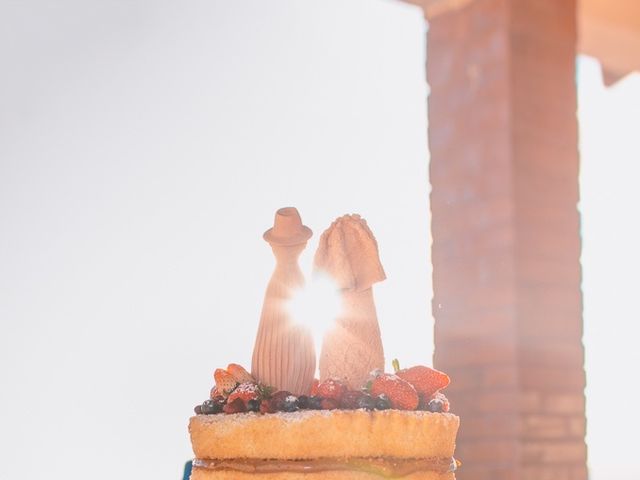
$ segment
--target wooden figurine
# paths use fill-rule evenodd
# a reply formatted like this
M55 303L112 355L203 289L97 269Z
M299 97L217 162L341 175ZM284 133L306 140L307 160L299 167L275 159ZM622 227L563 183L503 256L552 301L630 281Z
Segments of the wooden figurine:
M314 260L315 268L329 274L337 283L341 291L343 309L333 328L325 334L319 361L320 381L330 378L338 378L354 389L359 389L366 381L371 371L377 369L384 369L384 355L372 290L372 285L387 278L379 259L377 243L365 220L358 215L346 215L339 218L322 234Z
M297 209L292 207L280 208L276 213L273 228L266 231L263 237L271 245L276 261L276 266L267 288L252 359L252 375L260 382L279 390L285 390L297 395L309 394L316 370L316 357L313 339L308 328L294 322L287 309L287 302L295 291L304 285L304 278L298 264L298 259L312 233L310 229L303 225Z

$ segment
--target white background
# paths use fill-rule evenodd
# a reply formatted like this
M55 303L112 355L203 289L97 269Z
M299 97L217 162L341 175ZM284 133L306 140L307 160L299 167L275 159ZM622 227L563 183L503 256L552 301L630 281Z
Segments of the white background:
M599 65L592 59L581 58L578 67L581 168L580 176L583 250L584 340L586 349L587 395L587 438L591 480L640 480L637 431L640 427L640 385L636 372L640 367L640 305L639 301L640 243L640 190L637 185L640 178L640 73L631 75L609 88L602 87Z
M429 228L424 63L425 24L416 8L380 1L210 1L169 2L65 0L3 3L0 18L1 79L0 137L0 319L0 426L0 478L94 478L179 478L183 463L192 456L185 425L194 405L207 398L214 369L233 361L249 365L264 290L273 266L272 252L262 238L278 207L295 205L315 233L302 263L307 273L320 234L336 216L355 211L367 218L378 240L388 279L375 288L387 358L399 357L405 364L432 362L432 326L430 310Z
M405 363L431 363L429 232L424 67L425 26L418 9L383 0L173 1L0 1L0 425L0 478L150 478L177 479L190 450L185 424L193 405L207 396L213 370L234 360L248 366L263 294L274 261L261 237L279 206L296 205L315 234L302 261L306 274L320 233L337 215L357 211L366 217L378 239L388 279L375 288L387 358L399 357ZM640 396L633 365L639 365L637 287L640 262L637 216L639 167L640 79L633 76L608 91L601 87L598 66L586 60L580 62L582 194L590 462L594 480L638 480L640 467L634 460Z

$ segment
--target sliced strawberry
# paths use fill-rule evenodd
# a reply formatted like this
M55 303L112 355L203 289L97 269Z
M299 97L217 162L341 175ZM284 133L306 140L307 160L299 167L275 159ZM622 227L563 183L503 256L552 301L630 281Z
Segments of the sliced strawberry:
M216 382L216 388L218 392L225 396L229 395L236 387L238 383L235 379L230 373L223 369L216 369L214 373L214 377Z
M396 371L396 375L412 385L418 393L422 394L425 398L429 398L438 391L446 387L450 382L449 377L444 373L434 369L424 366L415 366L410 368Z
M371 388L371 395L376 397L382 394L386 395L390 401L391 408L405 410L414 410L418 407L419 401L418 393L412 385L396 375L390 374L380 374L372 381Z
M221 397L222 395L222 393L218 391L218 390L216 386L214 386L210 391L210 399L214 399L217 397Z
M239 384L250 382L255 384L255 380L250 373L239 364L232 363L227 366L227 372L231 374L234 378Z
M254 383L247 382L241 384L237 386L229 396L226 403L231 403L237 399L241 399L246 407L248 404L249 400L258 400L260 396L258 385Z
M348 388L338 380L334 379L327 379L318 385L316 395L323 398L328 398L337 400L339 402L341 398Z

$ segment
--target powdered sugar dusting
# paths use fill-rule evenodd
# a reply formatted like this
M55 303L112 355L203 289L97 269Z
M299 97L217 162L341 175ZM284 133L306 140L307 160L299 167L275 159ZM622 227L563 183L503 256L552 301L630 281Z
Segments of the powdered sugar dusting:
M236 413L238 414L201 415L197 417L204 423L220 424L218 423L238 423L262 421L268 422L276 420L279 422L292 423L320 417L325 418L335 416L365 416L369 418L383 418L391 416L411 418L417 418L430 417L448 419L456 415L449 413L437 413L426 411L408 411L391 409L371 411L362 409L355 410L301 410L294 412L280 412L264 414L254 412Z
M254 383L250 383L246 382L248 383L243 383L238 386L234 391L234 393L238 393L242 394L243 393L250 394L258 392L258 385Z

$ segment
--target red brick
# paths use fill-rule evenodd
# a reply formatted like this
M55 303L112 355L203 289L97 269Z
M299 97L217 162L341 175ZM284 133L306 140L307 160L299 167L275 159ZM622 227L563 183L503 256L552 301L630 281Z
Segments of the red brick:
M522 281L528 284L540 282L542 278L547 285L575 285L581 281L581 276L580 271L573 262L559 261L555 259L543 258L526 257L519 259L517 267L518 274Z
M472 464L464 463L456 477L461 480L469 479L478 480L513 480L519 477L517 475L518 469L513 465L502 465L491 467L483 466L483 464Z
M444 392L447 392L453 389L457 391L477 391L481 386L481 376L480 371L483 369L473 366L468 367L451 367L447 369L447 374L454 379L454 383ZM433 365L437 368L441 358L438 357L438 359Z
M586 462L586 447L584 441L574 440L566 441L524 441L522 447L522 454L523 462L527 464L537 463L548 464L552 464L556 463L561 464L580 464Z
M518 384L518 376L516 367L508 364L504 365L488 366L482 369L481 376L482 374L482 386L494 389L500 387L516 387Z
M509 438L502 440L488 439L480 441L473 440L465 443L464 455L460 455L464 462L470 464L477 464L495 462L500 463L511 462L517 458L517 446Z
M516 415L500 412L495 414L476 414L462 421L460 429L460 436L465 439L480 438L516 438L520 431L518 419Z
M587 467L583 464L581 464L570 468L570 480L587 480L589 476Z
M574 468L585 466L582 325L582 313L578 195L578 166L575 76L576 0L474 0L455 10L430 18L427 47L427 77L431 88L428 107L432 222L432 247L435 331L435 360L437 367L452 374L453 383L448 390L454 411L462 417L458 453L465 463L459 477L468 480L546 480L574 480Z
M492 311L488 309L475 309L468 307L463 309L458 304L457 308L452 308L448 302L442 303L437 296L433 301L432 310L434 315L440 319L440 326L436 327L435 337L436 343L440 342L447 343L445 338L450 337L475 339L479 344L485 342L494 343L497 336L505 335L513 326L513 321L508 320L513 316L505 312L501 312L496 308ZM442 347L441 351L436 350L436 359L442 355L459 365L461 364L460 360L454 359L451 354L446 352L446 348Z
M569 427L569 436L577 438L584 438L586 433L586 420L583 415L578 417L571 417L568 419Z
M554 367L558 365L567 366L574 366L580 368L584 365L584 350L582 344L574 342L568 342L555 339L546 340L539 342L528 342L519 352L520 361L523 365L532 366L549 366Z
M583 328L581 316L582 307L577 305L571 306L554 305L550 304L528 304L520 306L519 311L521 320L520 336L524 339L532 339L539 341L542 339L551 339L573 341L576 346L581 340L583 333Z
M461 366L504 365L508 365L516 360L516 349L512 341L507 337L490 339L480 342L472 337L468 337L467 341L451 341L443 342L443 351L438 353L438 361L446 364L449 370Z
M518 404L520 412L525 413L536 413L542 411L543 405L543 398L541 393L537 391L524 391L520 390L519 393L519 402Z
M543 410L552 414L568 414L582 417L585 410L585 400L584 393L580 391L575 393L545 393L543 400Z
M474 401L477 412L518 412L518 392L512 390L503 391L492 389L475 395Z
M572 480L570 468L557 466L551 466L553 467L538 465L533 466L524 466L521 470L521 474L518 480Z
M552 416L544 414L538 414L534 415L526 415L522 417L521 431L523 438L532 439L564 439L570 436L570 430L569 421L566 417L560 416Z
M585 386L585 376L583 368L570 368L558 366L550 366L548 367L523 367L519 369L520 379L520 383L524 389L537 389L546 391L559 392L571 391L569 392L581 391Z

